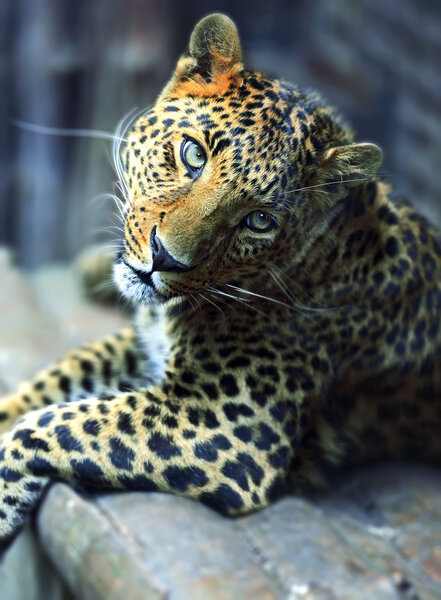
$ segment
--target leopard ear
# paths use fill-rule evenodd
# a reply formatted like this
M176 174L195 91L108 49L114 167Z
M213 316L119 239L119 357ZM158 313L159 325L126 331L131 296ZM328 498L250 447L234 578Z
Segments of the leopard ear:
M382 150L376 144L370 143L355 143L351 144L333 147L325 152L320 169L322 176L324 176L327 182L337 183L341 182L347 187L354 187L364 182L375 178L381 165L382 159Z
M176 69L170 81L164 90L162 95L184 88L182 93L197 93L195 85L217 87L233 80L238 77L243 68L241 45L237 28L234 22L225 15L216 13L207 16L197 23L191 35L187 52L178 61Z

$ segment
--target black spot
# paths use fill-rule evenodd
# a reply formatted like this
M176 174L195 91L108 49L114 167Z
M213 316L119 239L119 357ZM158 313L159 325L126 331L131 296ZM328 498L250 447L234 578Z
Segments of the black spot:
M218 353L222 358L226 358L236 350L236 347L234 346L224 346L221 348L219 348Z
M202 383L201 386L202 391L207 395L209 399L213 400L217 400L219 395L217 387L214 384L210 383Z
M217 143L212 152L212 157L214 157L224 150L226 148L231 145L231 143L229 139L223 138Z
M242 356L239 356L233 359L232 359L226 363L226 367L229 368L234 369L239 368L246 367L250 365L250 359L246 357Z
M147 477L143 475L138 475L134 477L125 476L121 476L118 478L119 482L123 485L126 490L137 491L145 491L150 492L155 491L159 488L154 481Z
M394 257L398 254L399 248L399 246L397 238L393 236L390 236L387 240L386 242L385 249L386 252L389 256Z
M148 448L153 452L160 458L166 460L176 456L180 456L182 453L180 448L176 445L169 439L159 433L154 433L148 441Z
M58 383L59 387L60 390L67 394L71 393L71 380L66 376L61 376Z
M55 415L51 412L46 412L42 414L37 423L39 427L45 427L53 420L54 416Z
M226 461L222 468L221 472L227 477L233 480L245 491L249 491L248 479L243 465L237 462L230 461Z
M137 406L137 401L136 397L131 395L126 400L126 404L133 410L135 410Z
M196 432L193 430L184 429L182 433L184 439L194 439L196 436Z
M187 490L189 486L193 485L199 487L206 485L208 482L208 478L203 469L195 466L182 467L176 466L169 466L163 472L163 476L171 487L176 490L183 492Z
M61 448L67 451L74 451L83 452L83 448L80 442L75 438L71 435L70 428L65 425L60 425L55 427L55 433L59 444Z
M102 402L98 404L98 408L99 412L103 415L107 415L109 412L109 407L104 403Z
M146 472L150 474L153 473L154 469L153 465L149 462L151 461L146 461L144 464L144 468Z
M286 416L287 412L287 404L284 402L279 402L272 406L270 410L270 414L279 422L283 422Z
M260 422L259 427L261 437L255 443L256 448L262 450L266 450L270 449L272 445L280 441L280 436L276 433L267 424Z
M102 364L102 371L104 380L106 384L110 384L109 383L112 377L112 365L111 361L107 360L104 360Z
M220 423L217 418L215 413L214 412L210 410L206 410L204 416L204 421L205 425L208 429L212 429L216 428L220 426Z
M83 460L72 460L70 463L74 471L75 476L84 483L91 484L96 484L103 480L103 472L101 468L88 458Z
M95 388L93 379L90 377L86 376L82 378L81 383L81 387L89 393L93 393L94 389Z
M94 371L94 367L92 362L88 360L82 359L84 360L80 360L80 366L83 371L88 374L92 374Z
M52 465L49 461L41 458L34 458L26 463L27 468L33 475L40 476L54 476L58 475L58 471L56 467Z
M266 358L269 360L275 360L276 357L274 353L263 346L258 348L252 353L256 356L260 358Z
M221 484L216 488L215 492L205 492L201 494L199 498L201 502L222 513L227 513L229 508L240 509L243 505L243 501L240 495L227 484Z
M130 381L124 380L120 380L118 383L118 390L122 392L129 392L133 391L134 387L132 383Z
M210 442L216 449L221 450L229 450L232 446L230 442L226 436L221 434L214 435Z
M135 435L135 430L132 423L132 418L130 414L126 413L119 413L118 418L118 424L117 424L119 431L125 434L130 435Z
M187 370L182 372L181 377L182 381L187 384L191 384L195 383L196 379L196 375L193 371Z
M187 410L187 414L189 422L194 426L198 426L199 424L200 417L200 413L198 409L189 407Z
M1 413L0 411L0 422L3 422L9 419L9 414L6 412L2 411Z
M162 422L165 426L172 429L176 429L178 426L178 422L176 418L171 415L167 415L163 417Z
M223 410L226 416L229 421L236 421L239 416L250 417L255 415L254 410L246 404L242 403L238 404L232 403L227 403L223 405Z
M147 406L144 411L144 415L150 417L156 417L160 415L161 413L159 406L155 404L150 404L152 405Z
M204 363L202 364L202 368L206 371L210 373L216 373L220 372L221 368L219 364L217 363L210 362L208 363Z
M41 438L35 437L35 432L31 429L20 429L13 435L13 440L20 439L23 447L27 449L38 450L49 451L49 447L46 441L42 440Z
M23 475L17 471L6 467L2 467L0 470L0 478L4 480L6 482L12 482L10 483L16 482L22 479Z
M402 342L398 342L395 346L395 348L394 349L397 356L402 357L405 353L405 346Z
M247 387L252 388L256 387L257 383L256 379L251 375L247 375L246 379L246 383Z
M273 502L284 494L287 490L287 486L284 480L279 477L276 477L271 485L267 489L265 495L268 501Z
M384 252L380 249L379 249L374 256L373 260L373 264L374 266L384 258Z
M35 493L33 492L38 492L41 490L42 486L43 485L38 482L30 481L32 482L27 482L24 486L25 489L30 492Z
M253 483L259 486L264 476L264 471L255 461L252 456L247 453L242 452L237 455L238 460L245 466L252 479Z
M252 438L252 430L250 427L243 425L234 428L233 433L237 438L246 443L248 443Z
M3 502L8 505L10 506L14 506L16 505L18 501L17 498L15 498L11 496L6 496L3 498Z
M289 463L288 450L286 447L282 447L272 454L268 456L269 461L272 466L277 469L287 470Z
M130 471L132 470L132 462L135 458L135 454L133 450L125 445L117 438L112 437L109 442L111 450L109 457L113 465L118 468Z
M98 421L93 419L89 419L84 422L83 426L83 430L90 435L95 436L97 436L100 430L100 425Z
M113 355L115 354L115 350L114 346L110 343L105 341L104 346L108 353Z
M194 455L198 458L205 461L209 462L213 462L217 460L218 456L218 452L217 451L210 442L197 442L194 447Z
M127 374L132 377L136 372L137 361L135 356L134 353L127 350L125 353L125 362Z
M192 396L192 394L191 390L177 383L173 386L173 391L176 396L180 398L184 398Z
M315 388L315 384L313 380L309 378L306 378L301 384L301 388L305 391L311 391Z

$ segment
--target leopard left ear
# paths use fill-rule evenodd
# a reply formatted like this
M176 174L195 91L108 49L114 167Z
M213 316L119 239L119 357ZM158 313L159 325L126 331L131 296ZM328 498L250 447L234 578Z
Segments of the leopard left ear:
M364 182L375 178L381 165L382 159L382 150L376 144L370 143L355 143L351 144L334 147L326 151L322 160L320 171L322 176L326 181L335 183L342 182L347 187L354 187Z
M238 31L234 22L225 15L216 13L207 16L197 23L191 35L187 52L181 57L177 64L176 69L170 81L161 95L177 91L181 86L183 93L195 93L194 84L201 86L218 86L234 80L243 69L242 51Z

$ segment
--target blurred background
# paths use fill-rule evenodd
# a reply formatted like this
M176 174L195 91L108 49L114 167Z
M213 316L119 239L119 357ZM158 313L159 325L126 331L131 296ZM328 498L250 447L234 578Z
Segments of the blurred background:
M15 127L11 121L17 119L45 126L113 131L121 117L134 108L148 107L166 82L180 53L184 50L193 25L204 14L222 10L234 18L239 26L247 65L320 90L333 103L339 107L358 132L360 139L379 142L385 153L384 173L425 214L441 225L441 2L437 0L241 0L190 0L0 0L0 244L12 247L18 262L27 269L70 258L87 245L113 236L108 230L114 210L113 202L96 199L101 192L112 191L111 142L77 137L57 137L37 134Z

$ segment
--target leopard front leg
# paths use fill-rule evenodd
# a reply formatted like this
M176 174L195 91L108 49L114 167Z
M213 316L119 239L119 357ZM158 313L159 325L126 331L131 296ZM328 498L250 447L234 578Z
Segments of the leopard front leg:
M141 356L136 344L135 333L132 328L127 328L119 333L69 353L53 366L38 373L32 381L21 384L16 392L0 399L0 433L6 431L21 416L27 412L52 404L87 398L131 389L135 387L144 387L148 382L148 370L147 357Z
M98 487L171 492L199 500L226 514L239 514L265 506L279 494L285 481L292 452L292 447L280 424L280 430L267 424L273 422L269 413L264 407L256 410L246 403L220 397L217 401L189 399L184 402L168 396L159 387L121 395L106 400L86 400L67 405L48 407L25 415L22 420L0 438L0 541L4 550L18 532L51 478Z

